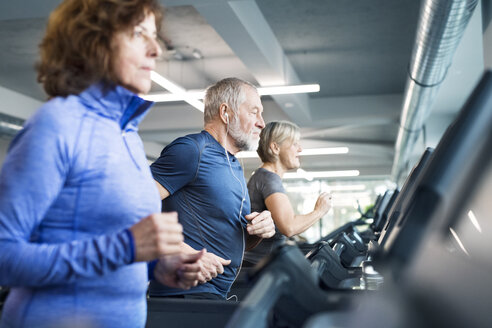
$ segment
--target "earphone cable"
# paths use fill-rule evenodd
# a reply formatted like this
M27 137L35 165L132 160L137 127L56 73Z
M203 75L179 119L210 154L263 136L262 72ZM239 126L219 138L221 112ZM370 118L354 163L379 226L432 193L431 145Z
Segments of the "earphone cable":
M241 220L241 216L245 200L246 192L245 184L242 183L239 178L235 175L228 155L227 146L227 138L229 130L229 124L227 124L226 127L226 134L224 144L224 149L228 164L232 175L239 184L240 184L241 188L242 196L240 209L238 219L240 223Z

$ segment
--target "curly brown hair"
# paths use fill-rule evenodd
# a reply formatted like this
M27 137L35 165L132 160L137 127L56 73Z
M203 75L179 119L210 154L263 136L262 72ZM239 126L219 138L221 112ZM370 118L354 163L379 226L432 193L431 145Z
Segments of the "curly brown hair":
M36 66L38 73L38 82L42 83L45 91L50 97L63 96L78 94L94 83L101 82L108 86L118 83L113 66L115 48L113 41L115 33L130 30L141 22L151 12L155 17L157 31L159 31L163 14L160 6L157 0L65 0L50 15L45 35L40 45L40 60Z

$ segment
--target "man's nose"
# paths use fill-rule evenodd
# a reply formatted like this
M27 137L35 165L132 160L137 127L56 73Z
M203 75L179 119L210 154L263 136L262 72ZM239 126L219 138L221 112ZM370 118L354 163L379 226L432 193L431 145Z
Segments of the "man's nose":
M262 129L265 127L265 123L263 118L261 114L259 114L259 118L257 124L258 127Z

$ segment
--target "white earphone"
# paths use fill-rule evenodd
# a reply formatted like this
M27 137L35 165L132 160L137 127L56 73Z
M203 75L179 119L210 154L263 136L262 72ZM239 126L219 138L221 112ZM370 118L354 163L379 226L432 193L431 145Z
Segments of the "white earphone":
M227 137L229 130L229 122L228 113L226 112L225 111L224 115L226 119L226 126L227 124L226 133L226 137L224 149L227 160L231 173L235 180L240 184L242 191L241 207L240 207L238 220L239 218L239 221L242 214L243 206L246 199L246 191L247 191L246 187L234 173L230 161L227 150Z

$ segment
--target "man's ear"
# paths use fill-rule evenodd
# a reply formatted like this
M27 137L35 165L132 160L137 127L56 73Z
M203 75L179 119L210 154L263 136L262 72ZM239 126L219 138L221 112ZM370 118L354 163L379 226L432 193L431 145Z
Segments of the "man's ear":
M220 117L224 124L229 124L229 117L227 111L228 107L227 104L223 103L222 103L219 108L219 113Z

